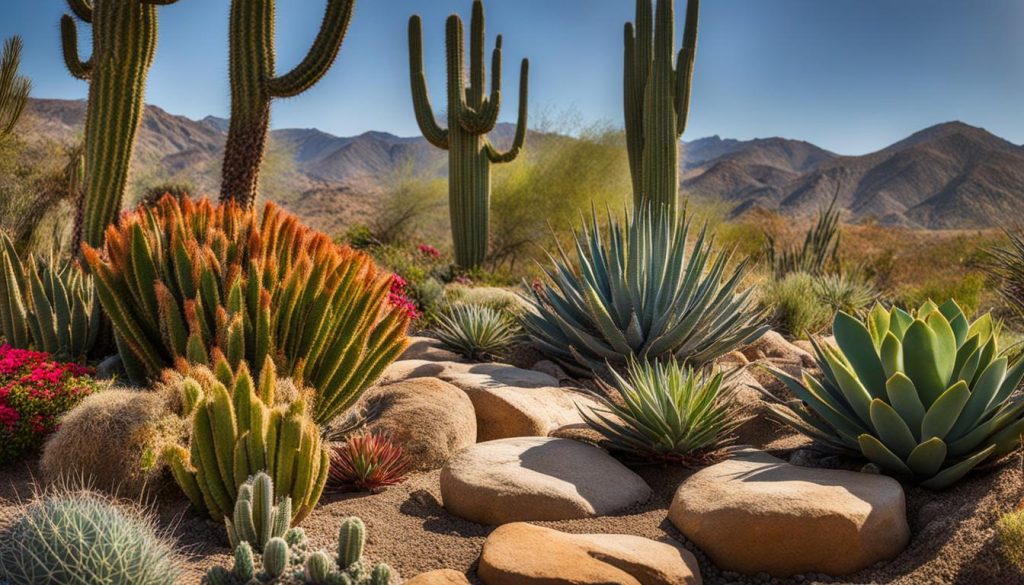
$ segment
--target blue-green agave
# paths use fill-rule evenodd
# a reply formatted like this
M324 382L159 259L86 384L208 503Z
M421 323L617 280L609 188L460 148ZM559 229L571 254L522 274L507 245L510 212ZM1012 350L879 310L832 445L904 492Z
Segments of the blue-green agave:
M953 300L938 306L929 301L913 313L895 307L888 311L876 304L864 322L840 311L832 323L837 346L814 342L817 361L823 374L820 380L803 373L802 381L779 371L773 372L800 400L773 405L775 412L794 427L828 447L859 454L893 474L915 480L926 488L939 489L953 484L978 465L1014 451L1020 444L1024 426L1024 396L1014 393L1024 376L1024 360L1012 359L999 350L994 322L988 313L971 323Z
M560 247L560 258L551 257L552 268L546 269L547 281L535 289L533 308L523 317L524 327L537 348L579 375L604 371L606 366L623 367L632 359L651 361L671 358L698 367L757 339L767 329L751 298L752 289L740 290L749 264L746 259L732 266L731 253L717 251L706 226L700 230L693 245L689 245L690 223L685 216L676 221L666 213L654 213L650 207L642 207L622 223L609 218L607 231L603 231L594 212L589 225L574 234L575 264Z

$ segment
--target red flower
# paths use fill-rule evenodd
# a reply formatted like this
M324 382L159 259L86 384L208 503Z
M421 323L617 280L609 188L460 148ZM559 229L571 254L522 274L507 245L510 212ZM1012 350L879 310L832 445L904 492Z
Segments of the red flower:
M421 244L417 246L417 249L421 255L433 259L441 259L441 254L435 247L425 244Z
M406 280L395 273L392 277L390 289L388 296L388 303L393 307L406 314L412 320L418 319L420 315L414 302L408 298L407 288L408 284Z

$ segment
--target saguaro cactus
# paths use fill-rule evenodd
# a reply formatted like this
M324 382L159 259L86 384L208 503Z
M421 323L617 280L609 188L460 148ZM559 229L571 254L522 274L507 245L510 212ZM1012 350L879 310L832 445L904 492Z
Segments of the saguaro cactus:
M435 120L424 73L422 43L422 24L419 15L412 16L409 23L410 68L413 103L418 123L427 141L435 146L449 151L449 184L450 212L456 261L461 267L472 268L481 264L487 253L491 163L509 163L517 157L525 142L527 127L528 78L529 62L524 58L521 65L518 120L513 143L508 151L499 153L486 136L495 127L499 114L501 98L501 62L502 36L497 37L492 57L491 95L486 97L485 44L484 12L482 0L474 0L472 13L470 47L470 79L467 87L465 77L462 19L454 14L448 18L446 28L447 75L448 85L448 129L441 128Z
M274 35L276 0L233 0L231 4L229 33L231 104L231 117L222 170L221 201L233 199L246 208L251 207L255 200L260 168L264 155L269 124L271 100L275 98L293 97L309 89L325 75L337 57L354 10L355 0L329 0L320 30L311 48L301 63L285 75L276 76Z
M116 220L126 186L133 148L143 114L145 82L157 47L157 6L173 4L178 0L68 0L69 7L80 20L93 25L91 57L86 62L79 57L77 27L74 17L64 14L61 24L64 59L69 72L76 77L90 82L85 134L85 158L87 185L83 202L83 236L85 241L96 248L102 246L105 227Z
M699 0L688 0L683 46L674 65L675 45L674 0L659 0L652 30L652 0L636 0L636 23L625 23L624 106L628 154L633 184L634 202L638 209L645 203L661 206L674 216L678 206L679 176L679 141L687 125L698 30Z

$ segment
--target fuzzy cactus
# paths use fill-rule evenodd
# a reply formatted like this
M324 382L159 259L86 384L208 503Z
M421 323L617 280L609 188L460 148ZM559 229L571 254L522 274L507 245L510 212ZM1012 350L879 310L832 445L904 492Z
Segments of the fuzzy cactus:
M79 55L76 19L66 13L61 19L61 29L64 59L69 72L75 77L90 82L85 131L85 158L87 185L84 200L82 235L85 242L95 247L102 245L105 227L116 220L121 208L134 146L143 115L146 78L154 58L157 44L157 6L172 4L178 0L68 0L69 8L79 20L92 25L92 55L84 62Z
M679 141L687 125L698 32L699 0L688 0L683 45L676 58L675 51L675 29L674 0L659 0L652 27L652 0L636 0L636 22L625 24L624 89L624 107L628 154L632 178L635 207L647 204L661 207L673 215L677 212L679 188Z
M490 164L512 162L523 148L526 139L529 61L525 58L521 64L518 120L512 147L507 152L499 152L486 137L496 126L501 104L501 72L502 36L498 35L492 56L491 95L486 95L485 36L484 10L482 0L474 0L470 34L470 77L468 86L465 77L463 21L455 13L448 18L446 28L446 43L448 90L447 110L448 128L443 130L437 123L430 99L424 72L421 17L414 15L409 21L409 42L412 95L416 118L426 140L433 145L449 151L449 203L456 263L462 268L478 267L486 257L489 231L490 179Z
M325 75L338 55L354 10L355 0L329 0L319 33L302 62L288 73L278 76L276 72L274 39L276 0L233 0L231 4L229 32L229 68L231 92L231 114L222 172L221 200L233 199L245 208L254 205L269 127L271 102L274 98L293 97L309 89Z
M192 373L200 378L187 378L182 393L192 393L201 386L202 399L192 415L192 433L189 445L176 445L168 448L165 454L175 478L194 506L217 520L229 517L228 530L232 542L247 542L259 546L285 532L289 524L297 524L310 513L322 494L329 468L328 453L320 438L320 429L308 416L305 398L301 397L289 405L275 405L276 374L272 365L264 365L257 389L246 365L233 374L225 360L220 359L213 371L197 369ZM269 508L275 484L284 497L277 509ZM267 477L257 477L249 484L250 475L265 471Z

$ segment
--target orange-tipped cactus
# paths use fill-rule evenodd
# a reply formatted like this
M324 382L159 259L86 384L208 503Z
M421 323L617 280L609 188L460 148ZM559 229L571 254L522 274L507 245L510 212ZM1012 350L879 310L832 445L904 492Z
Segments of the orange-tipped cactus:
M323 425L348 408L404 349L409 316L387 302L391 276L379 270L367 255L333 243L326 235L303 226L296 218L269 202L261 216L232 202L214 205L205 199L197 201L166 196L151 208L138 208L107 229L104 251L83 245L84 259L96 276L98 295L114 326L119 350L129 376L136 382L151 380L181 357L195 363L209 363L216 348L237 368L242 360L256 368L270 356L282 375L294 377L318 390L313 418Z

